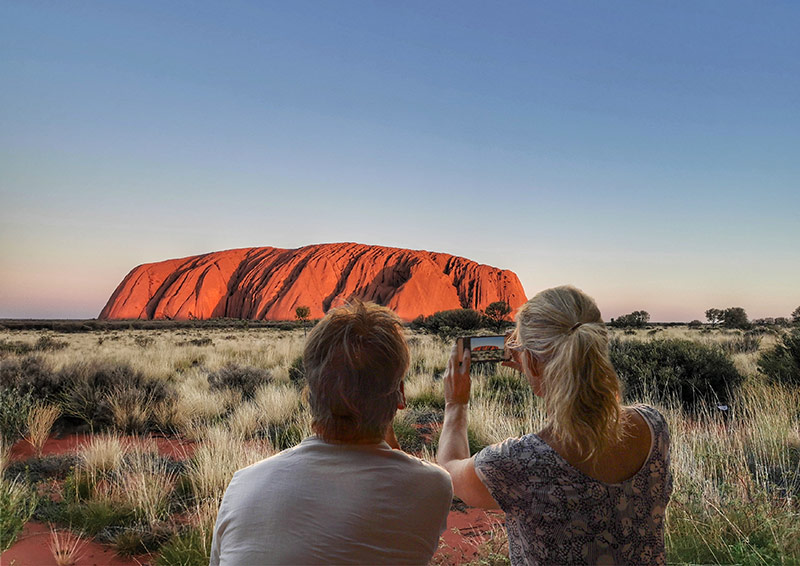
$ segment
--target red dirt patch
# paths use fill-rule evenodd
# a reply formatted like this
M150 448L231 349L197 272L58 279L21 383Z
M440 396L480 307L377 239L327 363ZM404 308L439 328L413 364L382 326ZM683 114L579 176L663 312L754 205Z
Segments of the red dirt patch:
M25 566L55 566L56 564L49 547L51 536L49 527L42 523L31 521L25 525L16 542L6 551L0 555L0 564L4 565ZM149 555L142 555L123 558L116 555L114 551L109 547L87 539L87 543L79 553L79 559L75 562L75 566L136 566L150 563L153 558Z
M448 527L441 537L440 546L433 558L432 563L446 565L459 565L472 561L478 557L478 548L485 542L491 539L492 530L503 528L505 515L502 511L473 508L468 508L464 511L450 511L448 518Z
M123 436L124 441L134 444L142 444L149 441L154 441L161 456L167 457L177 460L185 460L192 456L195 442L175 437L153 436L147 437ZM76 453L82 445L90 443L92 435L86 434L70 434L60 437L50 436L43 447L43 455ZM35 452L32 445L24 440L20 440L11 447L10 457L12 461L25 460L34 456Z

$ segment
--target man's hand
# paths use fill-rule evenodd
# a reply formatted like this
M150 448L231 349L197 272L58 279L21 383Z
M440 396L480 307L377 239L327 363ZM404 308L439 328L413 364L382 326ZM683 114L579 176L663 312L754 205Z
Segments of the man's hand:
M468 404L470 397L470 350L465 350L461 359L458 359L457 348L455 344L451 351L451 355L445 372L443 376L444 388L444 395L446 404Z

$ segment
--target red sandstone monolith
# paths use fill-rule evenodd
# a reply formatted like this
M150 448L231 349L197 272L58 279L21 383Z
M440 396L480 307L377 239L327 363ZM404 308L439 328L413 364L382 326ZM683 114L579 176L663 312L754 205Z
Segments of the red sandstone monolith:
M294 320L296 306L309 306L311 318L321 318L326 311L355 297L390 307L405 321L444 310L463 308L482 310L491 302L503 300L515 309L526 301L525 293L515 273L447 254L349 243L311 245L291 250L266 247L229 250L141 265L133 269L119 285L100 314L99 319L167 319L180 320L225 317L258 320Z

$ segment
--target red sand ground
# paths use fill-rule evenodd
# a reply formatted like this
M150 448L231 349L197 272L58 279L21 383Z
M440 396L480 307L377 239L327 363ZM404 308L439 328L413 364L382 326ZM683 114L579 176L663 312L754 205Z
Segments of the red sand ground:
M160 455L178 460L182 460L191 457L194 447L194 442L182 439L159 436L148 437L155 442ZM75 434L69 434L59 438L51 436L46 442L43 448L43 455L60 454L75 452L83 445L91 441L91 435ZM10 454L11 460L24 460L34 456L34 450L31 444L24 440L19 440L12 448ZM129 443L143 443L149 440L133 436L122 437Z
M437 564L460 565L476 558L476 549L492 530L503 523L504 517L502 512L468 508L464 511L451 511L448 517L448 527L442 537L442 542L432 562ZM32 521L27 523L14 544L5 552L0 555L0 566L48 566L56 564L48 545L51 537L48 525ZM141 566L153 563L155 559L151 554L124 558L116 555L112 547L88 540L74 566ZM90 435L71 435L60 438L51 437L44 445L43 455L76 452L80 446L90 441ZM172 438L152 437L162 455L184 460L192 455L194 442ZM16 443L11 450L11 460L24 460L33 456L33 447L24 440ZM136 437L125 437L131 442L144 442Z
M31 521L25 525L23 532L19 535L16 543L0 556L0 566L57 566L49 547L51 536L49 525ZM75 562L75 566L134 566L148 564L152 561L152 557L147 555L128 557L123 558L118 556L110 546L99 544L89 540L79 553L79 559Z

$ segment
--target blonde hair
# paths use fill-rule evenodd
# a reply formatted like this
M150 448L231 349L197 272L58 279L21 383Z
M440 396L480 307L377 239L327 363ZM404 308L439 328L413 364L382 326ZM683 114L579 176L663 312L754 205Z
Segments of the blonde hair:
M608 356L608 333L597 306L593 299L575 287L561 286L540 292L521 307L516 316L517 325L511 344L531 352L541 373L543 396L550 426L554 435L560 440L577 448L586 460L622 439L621 384Z
M308 388L308 399L312 415L312 429L325 440L343 442L383 438L386 428L393 418L402 397L400 383L409 366L410 355L403 331L402 322L390 309L371 303L356 300L350 304L330 311L314 328L309 335L304 351L304 364Z

